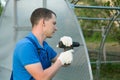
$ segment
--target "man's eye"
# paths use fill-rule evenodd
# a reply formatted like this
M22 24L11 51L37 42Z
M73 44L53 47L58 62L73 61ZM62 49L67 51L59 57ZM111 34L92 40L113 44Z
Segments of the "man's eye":
M55 25L56 25L56 22L52 23Z

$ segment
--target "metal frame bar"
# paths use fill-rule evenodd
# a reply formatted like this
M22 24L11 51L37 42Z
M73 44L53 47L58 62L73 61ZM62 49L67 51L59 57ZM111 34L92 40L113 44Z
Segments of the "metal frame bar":
M13 25L14 29L14 39L16 42L17 32L20 31L30 31L32 29L30 27L26 26L23 27L22 25L22 27L18 26L18 22L17 19L18 21L17 14L17 1L20 1L18 0L14 0L14 5L13 3L14 7L13 9L14 11L14 27ZM46 8L47 6L47 0L43 0L43 7Z
M101 64L108 63L120 63L120 61L101 61ZM91 62L91 64L96 64L98 62Z
M13 9L14 13L13 11L14 17L14 26L18 25L17 24L17 5L16 0L14 0L13 5L14 5Z
M18 23L17 19L18 21L17 14L17 0L14 0L13 3L13 7L14 5L13 9L14 19L14 27L13 25L14 29L14 41L16 41L17 33L16 27L18 27Z
M93 80L93 76L91 66L89 62L88 64L89 72L90 76L90 80ZM88 52L86 47L83 48L85 48L85 52L87 57L87 61L90 62ZM70 5L69 1L67 0L66 0L66 4L67 4L69 8L73 8L74 7L70 7L73 5ZM77 23L78 23L76 15L74 14L72 9L70 9L74 16ZM85 43L84 37L82 36L83 43ZM79 29L80 34L81 32L80 27ZM80 25L78 24L77 24L78 26Z
M78 5L74 5L74 8L81 8L94 9L100 9L113 10L120 10L120 7L115 7L103 6L88 6ZM78 19L87 20L111 20L111 18L95 18L83 17L78 17ZM116 20L116 21L120 21L120 18L119 18L117 19Z
M0 65L0 68L2 68L6 69L11 72L11 69L10 69L3 65Z
M111 20L107 26L106 30L104 34L104 36L102 36L102 38L99 49L99 53L97 57L98 61L97 59L97 67L96 65L97 69L96 72L97 80L101 79L100 78L100 74L101 60L101 56L103 55L101 55L103 52L104 45L106 40L107 36L108 35L113 23L117 18L120 14L119 10L118 12L114 14Z
M32 28L29 26L21 26L17 27L14 27L16 31L30 31Z
M75 1L73 0L70 2L73 4L77 4L80 0Z
M113 18L95 18L83 17L77 17L78 19L87 20L111 20ZM118 18L114 21L120 21L120 18Z
M100 9L113 10L120 10L120 7L115 7L103 6L88 6L78 5L74 5L75 8L81 8L94 9Z
M43 8L46 8L47 6L47 0L43 0Z
M108 34L111 28L114 21L119 21L120 19L119 17L117 20L117 18L120 14L120 7L115 7L101 6L88 6L78 5L74 5L74 8L81 8L94 9L100 9L113 10L118 10L118 12L111 17L113 18L92 18L82 17L78 17L78 19L91 20L110 20L109 25L108 23L107 28L104 34L104 36L102 36L102 38L99 48L99 52L97 56L96 67L96 80L100 80L100 69L102 61L101 63L101 56L103 55L101 55L103 52L104 45Z

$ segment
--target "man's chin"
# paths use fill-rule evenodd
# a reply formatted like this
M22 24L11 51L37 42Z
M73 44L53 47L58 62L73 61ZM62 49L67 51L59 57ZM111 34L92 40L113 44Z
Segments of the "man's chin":
M52 38L52 36L47 36L47 38Z
M53 36L53 34L49 35L48 34L47 38L52 38Z

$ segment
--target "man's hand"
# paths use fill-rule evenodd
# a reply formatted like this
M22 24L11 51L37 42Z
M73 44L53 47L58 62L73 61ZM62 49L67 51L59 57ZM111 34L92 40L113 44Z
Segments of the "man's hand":
M60 42L61 40L62 42L66 47L70 47L72 44L72 38L68 36L64 36L60 38Z
M71 63L73 59L73 54L74 50L71 49L71 50L66 51L61 53L58 58L60 60L62 64L63 65L67 64L71 64Z

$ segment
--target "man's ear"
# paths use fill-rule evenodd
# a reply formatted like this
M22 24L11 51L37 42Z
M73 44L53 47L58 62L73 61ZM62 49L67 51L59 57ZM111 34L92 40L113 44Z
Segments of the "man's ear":
M41 19L41 23L44 27L45 25L45 20L43 19Z
M44 28L45 24L45 21L46 20L42 19L41 18L40 23Z

